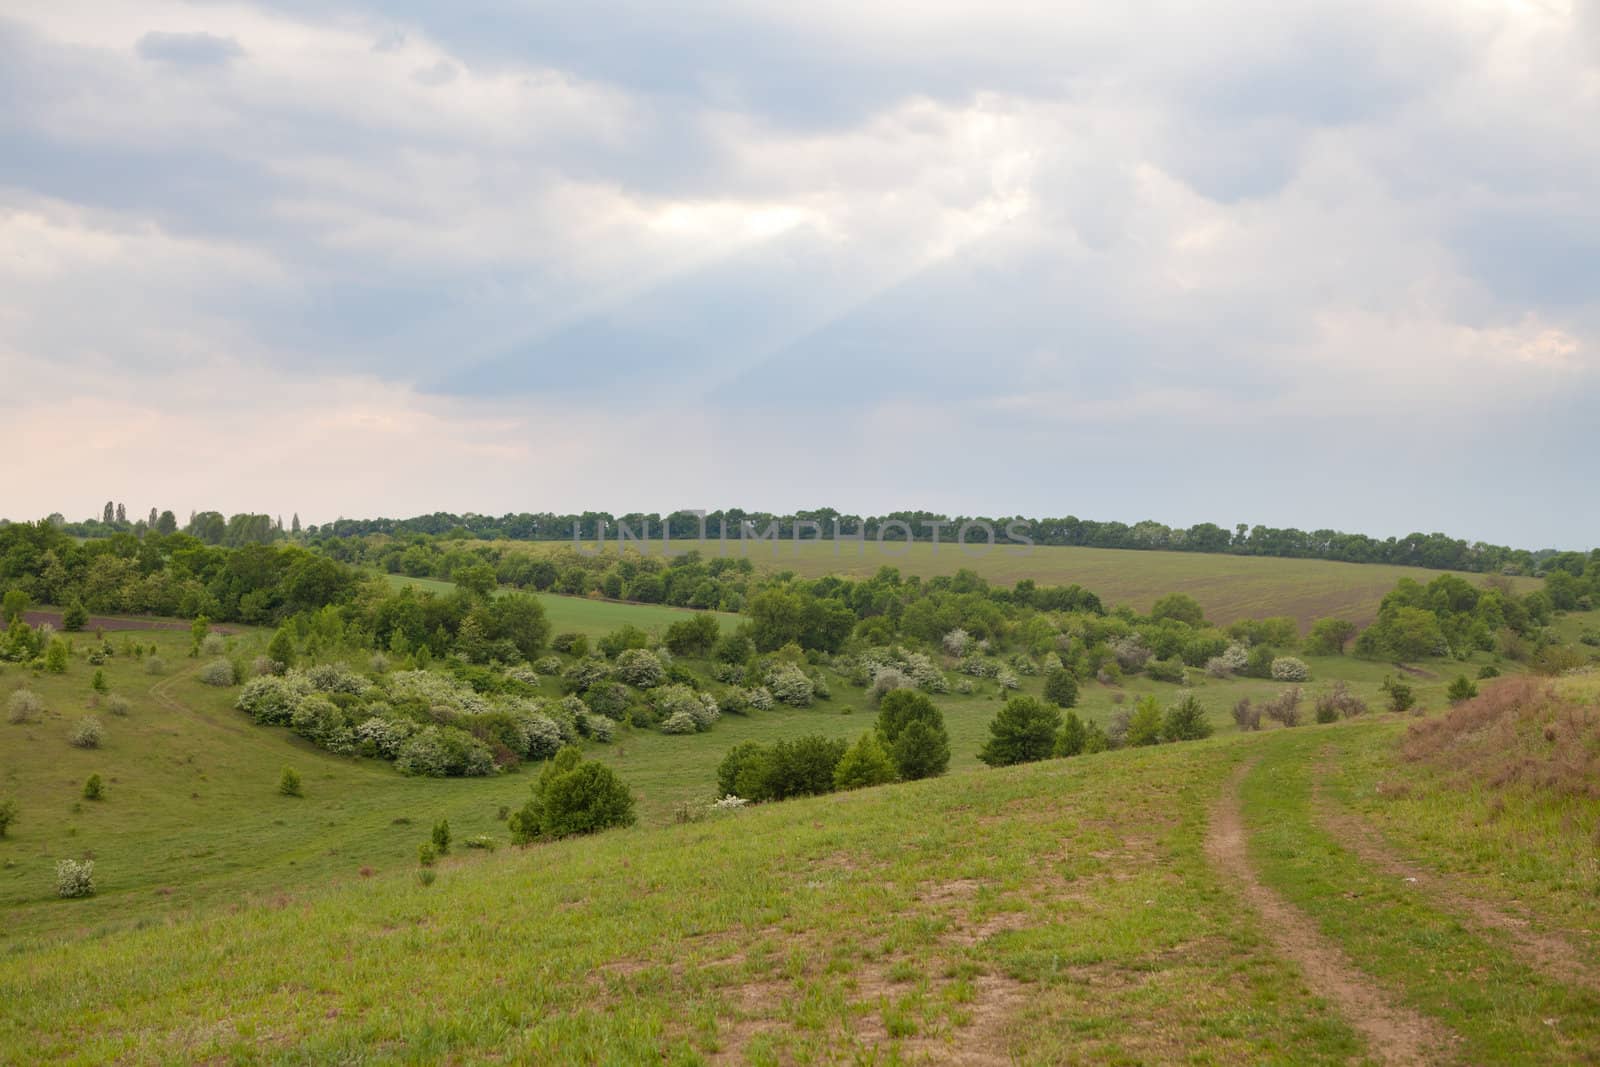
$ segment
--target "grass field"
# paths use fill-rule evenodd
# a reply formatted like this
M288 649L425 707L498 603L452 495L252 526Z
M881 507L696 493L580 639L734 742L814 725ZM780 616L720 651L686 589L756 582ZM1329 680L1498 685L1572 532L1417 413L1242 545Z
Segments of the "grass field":
M715 764L735 742L817 732L853 738L873 720L864 692L831 675L834 697L811 708L725 716L709 733L680 738L630 730L591 752L616 766L640 799L641 825L588 840L448 857L431 887L416 881L416 849L435 820L448 817L458 842L480 832L506 842L500 811L526 799L531 772L474 780L405 779L384 762L336 757L231 710L237 691L199 684L181 631L108 636L158 647L170 670L155 676L124 654L104 667L112 692L131 699L127 716L110 715L80 658L61 676L0 669L0 701L24 680L50 708L42 722L0 725L0 794L17 797L22 814L0 846L0 1059L8 1061L426 1061L493 1057L534 1062L901 1062L1382 1061L1410 1051L1431 1062L1592 1062L1599 1054L1600 800L1495 791L1401 756L1409 720L1375 713L1337 724L1237 734L1227 711L1239 696L1276 694L1276 682L1195 680L1218 734L1210 740L991 771L974 759L1000 697L989 682L972 695L941 697L954 749L948 777L673 824L674 807L713 795ZM1178 687L1137 678L1121 689L1088 684L1079 713L1101 722L1145 691L1171 701ZM1375 705L1386 664L1313 658L1311 691L1339 676ZM53 862L67 856L96 859L98 895L68 902L53 897ZM1413 682L1436 715L1457 664L1431 664ZM68 746L70 724L91 711L106 725L102 748ZM1594 706L1600 687L1583 678L1563 684L1574 702ZM276 795L284 765L303 774L304 798ZM244 629L230 640L248 656L268 635ZM81 798L89 773L106 779L105 800Z
M652 632L658 632L674 622L698 613L690 609L651 604L640 604L543 593L533 593L543 605L553 633L569 631L596 637L610 632L625 624L631 624ZM397 588L407 586L442 594L454 592L454 583L445 580L389 574L385 578ZM718 619L723 631L730 631L739 625L740 615L724 612L712 612Z
M877 545L787 543L751 545L748 557L762 570L790 570L806 578L832 574L867 577L886 565L923 577L952 574L965 566L995 583L1009 585L1025 577L1044 585L1078 584L1098 594L1107 606L1125 604L1146 613L1157 598L1172 592L1188 593L1199 601L1212 621L1226 624L1240 619L1289 615L1299 620L1303 627L1319 617L1336 616L1365 624L1375 617L1380 601L1403 576L1425 583L1446 572L1410 567L1192 553L1041 546L1023 551L1001 544L981 556L966 554L955 546L924 543ZM673 542L675 550L696 548L709 557L740 552L738 541ZM563 543L503 542L502 547L531 552L556 551ZM1539 586L1535 579L1511 579L1521 593ZM1469 581L1482 582L1482 575L1464 575Z

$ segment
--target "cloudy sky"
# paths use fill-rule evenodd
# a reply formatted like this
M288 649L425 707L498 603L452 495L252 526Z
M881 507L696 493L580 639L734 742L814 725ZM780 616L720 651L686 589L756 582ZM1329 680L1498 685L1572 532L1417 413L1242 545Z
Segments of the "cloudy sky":
M1383 534L1433 530L1532 547L1600 544L1600 0L1398 0L1298 3L763 2L391 3L0 2L0 420L11 441L0 475L0 515L95 514L101 504L300 513L305 520L432 511L839 507L1326 526Z

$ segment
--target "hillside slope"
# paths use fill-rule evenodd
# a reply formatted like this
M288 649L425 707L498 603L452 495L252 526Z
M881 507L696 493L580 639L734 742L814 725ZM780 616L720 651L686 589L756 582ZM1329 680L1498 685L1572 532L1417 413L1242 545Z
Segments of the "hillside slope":
M1325 826L1312 772L1326 753L1347 749L1376 766L1395 748L1401 722L1386 717L1055 761L751 809L706 821L449 859L429 886L404 867L312 885L188 920L13 952L0 963L0 1045L17 1060L366 1062L506 1059L529 1062L1087 1062L1168 1060L1342 1062L1414 1053L1434 1062L1584 1062L1600 1054L1600 996L1583 975L1559 977L1520 962L1494 931L1474 932L1434 904L1360 866ZM1350 1009L1380 1003L1388 1029ZM1295 917L1301 934L1289 939L1274 915ZM1218 852L1217 833L1235 833L1235 845ZM1452 862L1473 866L1470 840Z
M1225 624L1241 619L1288 615L1305 625L1324 616L1340 616L1364 625L1375 617L1381 600L1403 576L1427 583L1445 572L1413 567L1245 556L1051 546L1037 546L1025 552L1001 544L981 555L963 553L957 546L925 543L856 546L852 543L785 544L751 544L748 557L761 570L791 570L805 578L827 575L870 576L883 566L897 567L903 574L931 577L970 568L994 583L1008 585L1027 577L1042 585L1078 584L1098 594L1106 605L1126 604L1144 613L1163 595L1179 591L1196 597L1212 621ZM673 542L674 551L696 548L708 557L742 552L738 541ZM505 549L539 554L570 550L570 542L499 542ZM1522 594L1538 587L1535 579L1509 579ZM1484 582L1484 575L1463 575L1474 586Z

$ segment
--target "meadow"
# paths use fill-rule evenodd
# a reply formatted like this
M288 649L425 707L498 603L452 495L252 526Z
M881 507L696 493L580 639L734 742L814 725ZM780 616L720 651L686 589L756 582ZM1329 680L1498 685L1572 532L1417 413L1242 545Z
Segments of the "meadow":
M1025 551L1002 543L987 551L975 543L965 552L953 544L934 545L926 542L857 545L852 542L750 543L747 555L760 571L789 571L808 579L828 575L868 578L885 565L925 578L971 569L993 584L1009 585L1028 577L1043 587L1078 584L1098 594L1107 607L1126 605L1143 614L1162 596L1176 592L1194 596L1211 620L1224 625L1241 619L1290 615L1304 628L1317 618L1334 616L1365 625L1376 616L1380 602L1402 577L1426 583L1447 572L1414 567L1212 554L1034 545ZM708 558L741 555L739 541L673 541L674 551L697 550ZM570 549L570 542L495 542L506 550L540 554ZM1527 593L1540 585L1534 578L1510 578L1517 593ZM1470 574L1463 577L1477 586L1483 576Z
M531 594L539 600L551 625L552 632L577 632L593 638L601 636L627 624L654 631L697 613L690 609L661 605L632 603L536 592ZM383 576L395 588L409 587L438 594L449 594L457 588L452 582L441 579L390 574ZM740 622L739 615L727 612L712 612L724 632L731 632Z
M1275 696L1283 682L1190 675L1215 732L1212 739L990 770L976 756L1004 696L992 680L939 698L953 747L946 777L708 815L718 761L735 743L816 733L853 740L874 721L868 693L825 668L832 696L811 706L725 715L710 732L680 737L633 729L587 751L616 769L638 797L639 825L586 839L512 848L504 815L525 801L538 766L478 779L405 778L386 762L335 755L233 710L238 688L202 685L187 631L112 632L101 693L81 655L61 674L0 667L0 701L25 684L48 708L40 721L0 726L0 795L15 797L21 813L0 845L0 1058L22 1062L578 1060L665 1063L1278 1061L1591 1062L1600 1052L1600 1000L1592 966L1600 923L1600 802L1503 788L1406 760L1414 724L1444 715L1444 686L1492 660L1425 661L1407 670L1427 717L1384 714L1379 686L1395 665L1346 657L1310 657L1309 695L1341 679L1374 710L1340 723L1239 733L1229 712L1237 699ZM546 595L553 628L603 632L627 620L656 633L681 610ZM1147 693L1169 704L1181 688L1136 675L1117 685L1085 683L1076 712L1100 724ZM58 858L94 858L97 895L58 900L50 877ZM445 818L458 844L428 885L418 880L417 846ZM263 651L271 632L235 626L226 643L241 658ZM73 748L66 737L86 713L105 724L100 748ZM1562 683L1570 708L1594 708L1600 687L1582 677ZM302 798L276 792L284 766L303 776ZM83 798L89 775L102 776L104 799ZM493 853L459 846L479 834L500 846ZM1563 617L1561 628L1590 627L1594 613ZM147 672L152 648L166 670Z

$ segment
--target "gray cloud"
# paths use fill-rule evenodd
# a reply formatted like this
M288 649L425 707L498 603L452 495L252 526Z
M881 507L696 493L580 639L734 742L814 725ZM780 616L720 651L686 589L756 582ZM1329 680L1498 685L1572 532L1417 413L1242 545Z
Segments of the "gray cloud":
M473 424L509 402L570 433L589 418L660 428L660 412L813 440L860 440L887 427L966 447L1021 436L1004 464L909 449L889 469L837 448L781 452L793 483L826 487L838 473L958 508L1251 519L1389 530L1480 521L1451 494L1473 495L1473 472L1497 468L1507 434L1587 456L1600 444L1589 424L1600 366L1600 220L1589 203L1600 172L1597 5L1583 0L1570 19L1537 4L1465 7L1442 0L1297 8L1240 0L1202 11L1164 2L1060 11L942 3L918 7L696 3L517 7L496 2L315 5L288 0L241 7L171 6L113 20L42 10L0 21L0 357L32 368L33 395L115 393L119 373L340 383L330 396L375 389L472 455L519 456L530 472L552 458ZM767 487L755 469L667 434L649 453L722 501ZM1600 520L1599 504L1554 516L1505 508L1503 539L1580 538ZM187 419L155 385L124 418ZM268 408L271 390L233 391L230 403ZM470 504L482 510L542 503L520 498ZM1551 460L1545 486L1574 472ZM1277 513L1259 513L1264 479Z
M243 50L235 40L206 33L175 33L152 31L140 37L135 46L138 55L146 60L157 61L183 67L212 67L225 65L244 54Z

